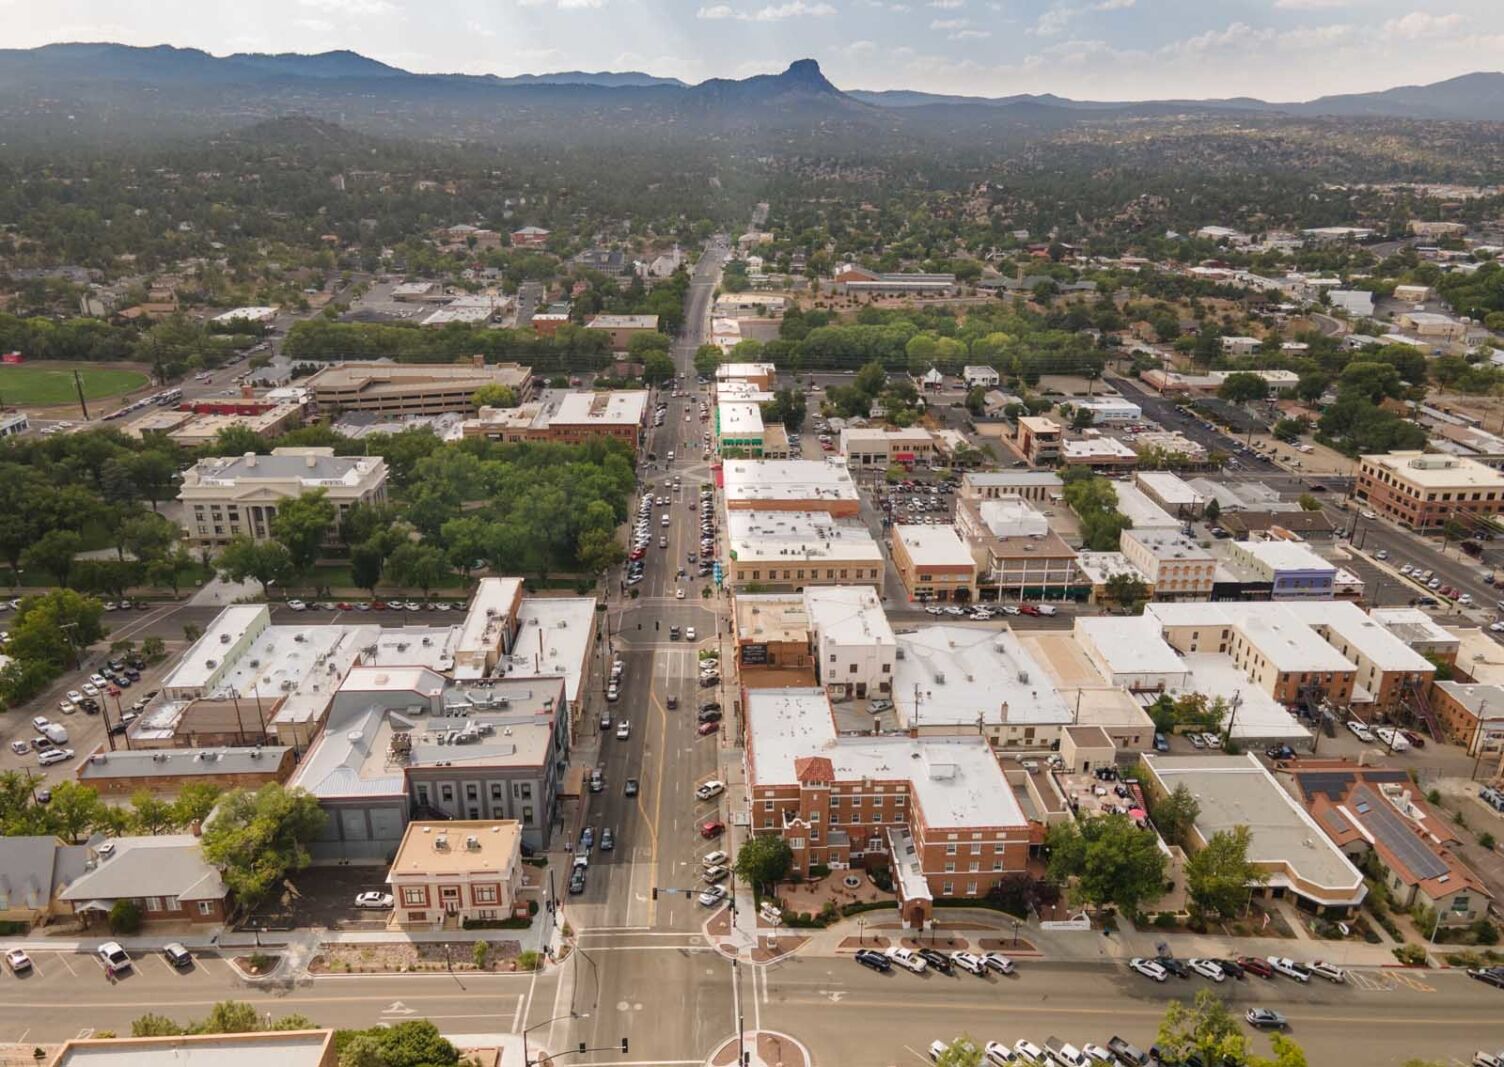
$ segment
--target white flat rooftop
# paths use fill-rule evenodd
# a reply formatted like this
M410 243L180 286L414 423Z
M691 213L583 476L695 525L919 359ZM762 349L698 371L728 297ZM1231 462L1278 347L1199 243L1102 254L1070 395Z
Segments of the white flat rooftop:
M1204 502L1205 497L1178 475L1168 471L1141 471L1135 475L1140 486L1152 491L1159 499L1172 506L1195 506Z
M975 561L970 551L952 525L898 525L893 527L892 533L903 545L916 567L928 566L975 567Z
M269 608L264 604L245 604L226 607L212 620L201 636L184 654L182 658L163 680L164 689L196 689L207 685L223 661L227 647L241 640L248 631L257 626L269 623Z
M898 636L899 656L895 663L893 697L900 721L905 727L962 723L974 726L980 720L988 724L1057 724L1071 721L1071 713L1046 673L1008 627L998 630L941 625L921 628Z
M804 610L810 629L818 629L825 639L837 645L850 646L896 646L896 640L876 590L869 586L809 586L804 591Z
M882 550L864 523L857 519L837 519L822 511L779 511L731 510L726 513L727 541L736 560L796 564L801 561L838 560L864 562L883 562Z
M739 435L763 432L764 425L759 406L755 403L734 401L730 402L723 401L718 404L717 415L719 432L724 435Z
M981 737L911 738L904 736L837 735L828 697L822 689L771 689L749 691L746 705L749 740L748 761L754 785L797 785L796 761L805 757L823 757L831 760L837 780L907 781L927 827L938 828L1021 827L1027 822L989 745Z
M723 465L724 496L727 501L859 501L859 495L855 483L844 462L837 458L826 460L732 460Z
M1159 619L1166 627L1218 625L1239 630L1252 645L1282 673L1351 672L1355 667L1323 638L1288 602L1223 604L1219 603L1155 603L1146 605L1145 614ZM1303 605L1319 613L1335 606L1331 601Z
M1107 668L1114 674L1183 674L1189 669L1180 655L1162 637L1159 628L1153 621L1142 616L1119 617L1092 616L1076 618L1075 633L1087 636L1102 657Z
M614 390L605 392L569 392L560 397L550 419L552 424L614 426L638 426L644 422L649 393L644 390Z
M1276 572L1305 571L1335 572L1337 567L1319 555L1307 544L1294 541L1272 540L1239 542L1237 548Z
M1125 482L1116 482L1111 485L1117 496L1117 510L1130 519L1134 530L1167 529L1178 530L1183 523L1156 503L1138 486Z
M581 682L587 663L595 624L596 600L592 597L579 598L529 597L523 599L519 613L519 629L512 656L502 659L506 675L563 675L566 679L567 696L572 705L578 700Z
M1210 699L1220 695L1231 703L1237 697L1236 715L1229 714L1230 732L1234 738L1248 741L1267 740L1283 740L1308 737L1310 733L1283 705L1255 683L1225 654L1198 652L1183 656L1184 667L1191 672L1189 682L1182 688L1169 690L1175 696L1191 693L1202 693Z

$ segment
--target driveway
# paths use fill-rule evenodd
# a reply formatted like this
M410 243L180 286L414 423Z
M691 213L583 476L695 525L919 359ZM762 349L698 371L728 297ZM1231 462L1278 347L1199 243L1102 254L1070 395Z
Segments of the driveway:
M319 927L334 929L379 929L384 927L388 912L355 908L354 901L357 894L366 891L386 891L385 868L377 866L317 866L296 873L287 880L291 888L259 907L239 928L251 929L258 925L268 928Z

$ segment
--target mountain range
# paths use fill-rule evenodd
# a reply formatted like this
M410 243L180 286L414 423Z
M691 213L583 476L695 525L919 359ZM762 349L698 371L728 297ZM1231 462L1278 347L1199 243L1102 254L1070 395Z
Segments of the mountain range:
M511 76L411 72L350 51L215 56L202 50L167 46L139 47L108 43L66 43L27 49L0 49L0 137L72 135L81 142L175 130L180 136L229 129L291 113L340 122L369 132L454 140L558 136L563 123L575 134L625 135L634 130L729 136L752 130L854 135L893 130L931 138L973 129L1002 134L1063 128L1080 122L1184 114L1287 117L1325 116L1499 122L1504 114L1504 72L1478 72L1431 84L1297 102L1269 102L1248 98L1209 100L1083 101L1047 94L991 97L946 95L904 90L842 90L828 81L815 60L799 59L782 72L741 79L714 79L694 85L638 72L565 72Z

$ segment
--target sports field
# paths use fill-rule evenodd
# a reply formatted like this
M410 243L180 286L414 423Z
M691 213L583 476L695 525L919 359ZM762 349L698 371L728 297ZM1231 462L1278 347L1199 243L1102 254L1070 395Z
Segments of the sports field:
M45 407L77 403L77 395L73 375L74 369L78 370L86 400L119 395L148 384L148 376L137 370L68 364L29 363L20 365L0 365L0 405L11 407Z

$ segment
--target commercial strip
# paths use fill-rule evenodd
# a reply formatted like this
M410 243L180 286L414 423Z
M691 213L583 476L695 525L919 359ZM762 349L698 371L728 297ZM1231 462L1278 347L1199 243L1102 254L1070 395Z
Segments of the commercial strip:
M860 512L860 498L854 480L843 462L836 458L824 460L727 460L722 467L723 496L728 513L740 510L809 512L822 511L835 518L852 518Z
M482 406L474 417L460 423L461 436L511 442L552 442L576 444L595 437L609 437L620 441L636 452L647 420L648 394L645 390L569 392L549 391L542 393L537 399L509 408Z
M898 525L891 526L889 537L893 563L911 599L923 601L970 602L977 597L977 565L968 546L951 525Z
M885 470L892 465L912 466L917 463L928 465L934 461L936 453L935 437L928 430L921 428L849 427L841 430L839 441L840 452L846 459L847 465L854 470Z
M1036 599L1085 599L1090 592L1076 564L1077 554L1049 525L1047 518L1028 502L1018 497L1002 496L980 501L957 497L955 513L955 531L966 543L978 568L977 580L978 594L985 598L1029 600Z
M880 547L864 524L855 518L836 518L826 511L790 510L732 510L726 515L726 537L729 548L725 581L736 589L752 584L765 588L784 588L801 591L806 585L864 583L879 584L886 564Z

